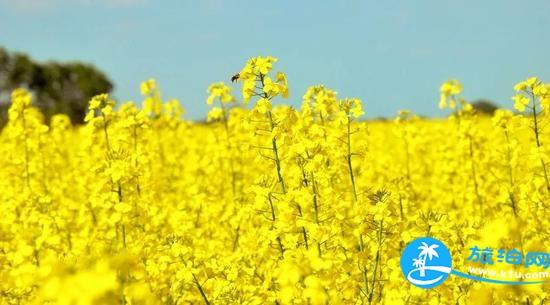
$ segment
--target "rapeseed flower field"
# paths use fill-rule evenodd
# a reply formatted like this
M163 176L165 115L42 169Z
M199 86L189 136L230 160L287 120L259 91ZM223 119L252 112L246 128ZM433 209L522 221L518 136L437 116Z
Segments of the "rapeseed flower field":
M252 57L230 83L211 84L205 106L210 109L206 123L183 120L184 110L178 100L164 100L154 79L141 83L142 107L130 102L118 104L106 94L92 98L84 126L72 126L68 116L56 115L47 123L32 103L32 96L24 88L13 91L8 123L0 137L0 304L393 304L548 304L549 284L503 287L452 277L435 289L425 290L409 284L399 268L399 259L404 246L416 237L431 236L445 242L453 254L453 267L463 268L471 245L519 249L523 252L550 249L548 213L550 196L550 142L549 129L550 85L534 77L518 83L511 103L516 111L499 110L491 117L479 113L461 96L463 89L457 80L446 81L440 89L443 119L425 119L401 110L392 121L363 120L369 102L338 96L335 90L319 85L308 88L298 109L284 104L290 93L287 76L277 71L274 57Z

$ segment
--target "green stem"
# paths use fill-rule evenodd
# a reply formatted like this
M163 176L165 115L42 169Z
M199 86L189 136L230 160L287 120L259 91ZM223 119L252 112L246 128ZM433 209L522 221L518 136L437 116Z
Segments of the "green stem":
M509 181L509 199L510 199L514 215L517 216L517 207L514 192L513 193L514 180L512 162L512 154L510 144L509 134L507 130L504 130L505 140L506 138L507 150L507 154L506 152L507 157Z
M269 194L268 197L268 201L270 206L272 219L272 226L276 219L276 216L274 207L273 202L271 198L271 194ZM278 244L281 255L281 256L283 255L285 250L283 246L282 242L279 236L278 235L277 240Z
M274 159L275 161L277 174L279 183L280 183L282 190L283 193L286 194L286 188L282 173L281 164L279 156L279 154L277 142L275 137L272 137L272 148L274 155ZM274 129L274 124L272 115L271 111L268 111L268 116L270 123L270 127L271 133Z
M211 304L208 299L204 291L195 274L192 274L194 281L206 305L210 305Z
M223 122L225 130L227 147L229 151L230 166L231 172L231 179L233 195L235 196L236 194L236 175L234 166L234 162L231 143L230 136L230 131L228 121L228 117L226 108L223 102L220 101L223 117Z
M532 95L533 106L532 109L533 116L534 122L534 131L536 142L537 148L539 151L539 157L540 161L543 171L546 184L547 190L550 190L550 182L547 171L545 162L540 154L540 150L542 146L542 144L540 138L540 132L538 124L538 119L537 115L536 102L534 96Z
M378 270L380 259L380 250L382 242L383 223L383 219L380 223L378 233L378 248L376 254L374 269L372 277L372 280L370 293L368 299L369 304L371 304L373 299L376 281L376 277Z
M274 154L274 158L276 165L278 180L281 186L283 193L286 194L286 188L283 177L281 167L281 163L280 161L278 147L276 139L273 135L272 138L272 150ZM270 132L272 133L275 127L271 110L270 109L267 113L269 121L270 127ZM262 87L262 92L264 87L264 75L260 72L259 76ZM262 94L264 99L270 99L267 93L263 92Z
M353 170L352 162L351 157L352 157L351 148L351 119L349 114L348 112L347 123L347 155L346 157L350 176L352 187L354 201L357 201L357 196L355 178Z
M137 169L139 165L138 158L138 150L137 131L137 126L134 126L133 131L133 142L135 157L135 165L136 169ZM139 175L137 175L136 178L136 189L139 197L141 194L141 189L139 179Z
M313 197L314 215L314 220L317 225L319 225L319 211L318 200L318 196L317 181L316 183L314 172L311 172L312 186L313 191L314 195ZM320 257L322 253L321 250L321 245L319 241L317 241L318 256L319 255Z
M469 153L471 164L471 169L472 179L474 183L474 189L479 206L480 207L481 215L483 215L483 205L482 201L481 196L479 193L479 185L478 185L476 169L475 165L474 154L473 141L472 136L468 136L469 144Z

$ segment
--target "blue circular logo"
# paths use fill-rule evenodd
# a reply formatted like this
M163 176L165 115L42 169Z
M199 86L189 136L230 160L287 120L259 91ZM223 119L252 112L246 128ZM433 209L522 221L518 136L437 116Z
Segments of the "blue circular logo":
M423 237L410 242L403 251L400 261L400 266L405 277L409 282L418 287L427 289L436 287L442 283L449 275L451 271L452 260L449 249L443 243L436 239L428 237Z

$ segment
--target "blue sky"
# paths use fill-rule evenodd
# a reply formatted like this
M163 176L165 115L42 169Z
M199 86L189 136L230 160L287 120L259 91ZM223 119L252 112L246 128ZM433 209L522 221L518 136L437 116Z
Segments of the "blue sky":
M437 107L439 86L445 79L456 78L463 82L467 99L487 98L509 108L513 84L533 74L550 82L550 1L469 0L455 1L436 0L394 1L239 1L206 0L202 1L168 0L0 0L0 45L12 50L23 51L40 60L79 60L91 62L108 74L116 85L115 95L118 99L140 101L139 81L152 77L157 79L166 98L178 98L187 110L186 117L196 119L203 118L208 109L205 103L207 85L217 81L226 81L241 68L250 56L271 55L280 58L275 68L288 74L291 93L288 103L298 106L307 86L321 83L338 91L341 97L357 97L363 99L368 117L393 116L400 109L410 109L419 114L435 116L443 114Z

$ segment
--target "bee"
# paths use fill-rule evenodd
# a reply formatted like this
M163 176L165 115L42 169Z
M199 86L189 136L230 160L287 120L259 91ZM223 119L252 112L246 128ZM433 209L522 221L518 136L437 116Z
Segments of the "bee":
M231 77L231 82L234 82L238 80L240 76L239 73L236 74Z

